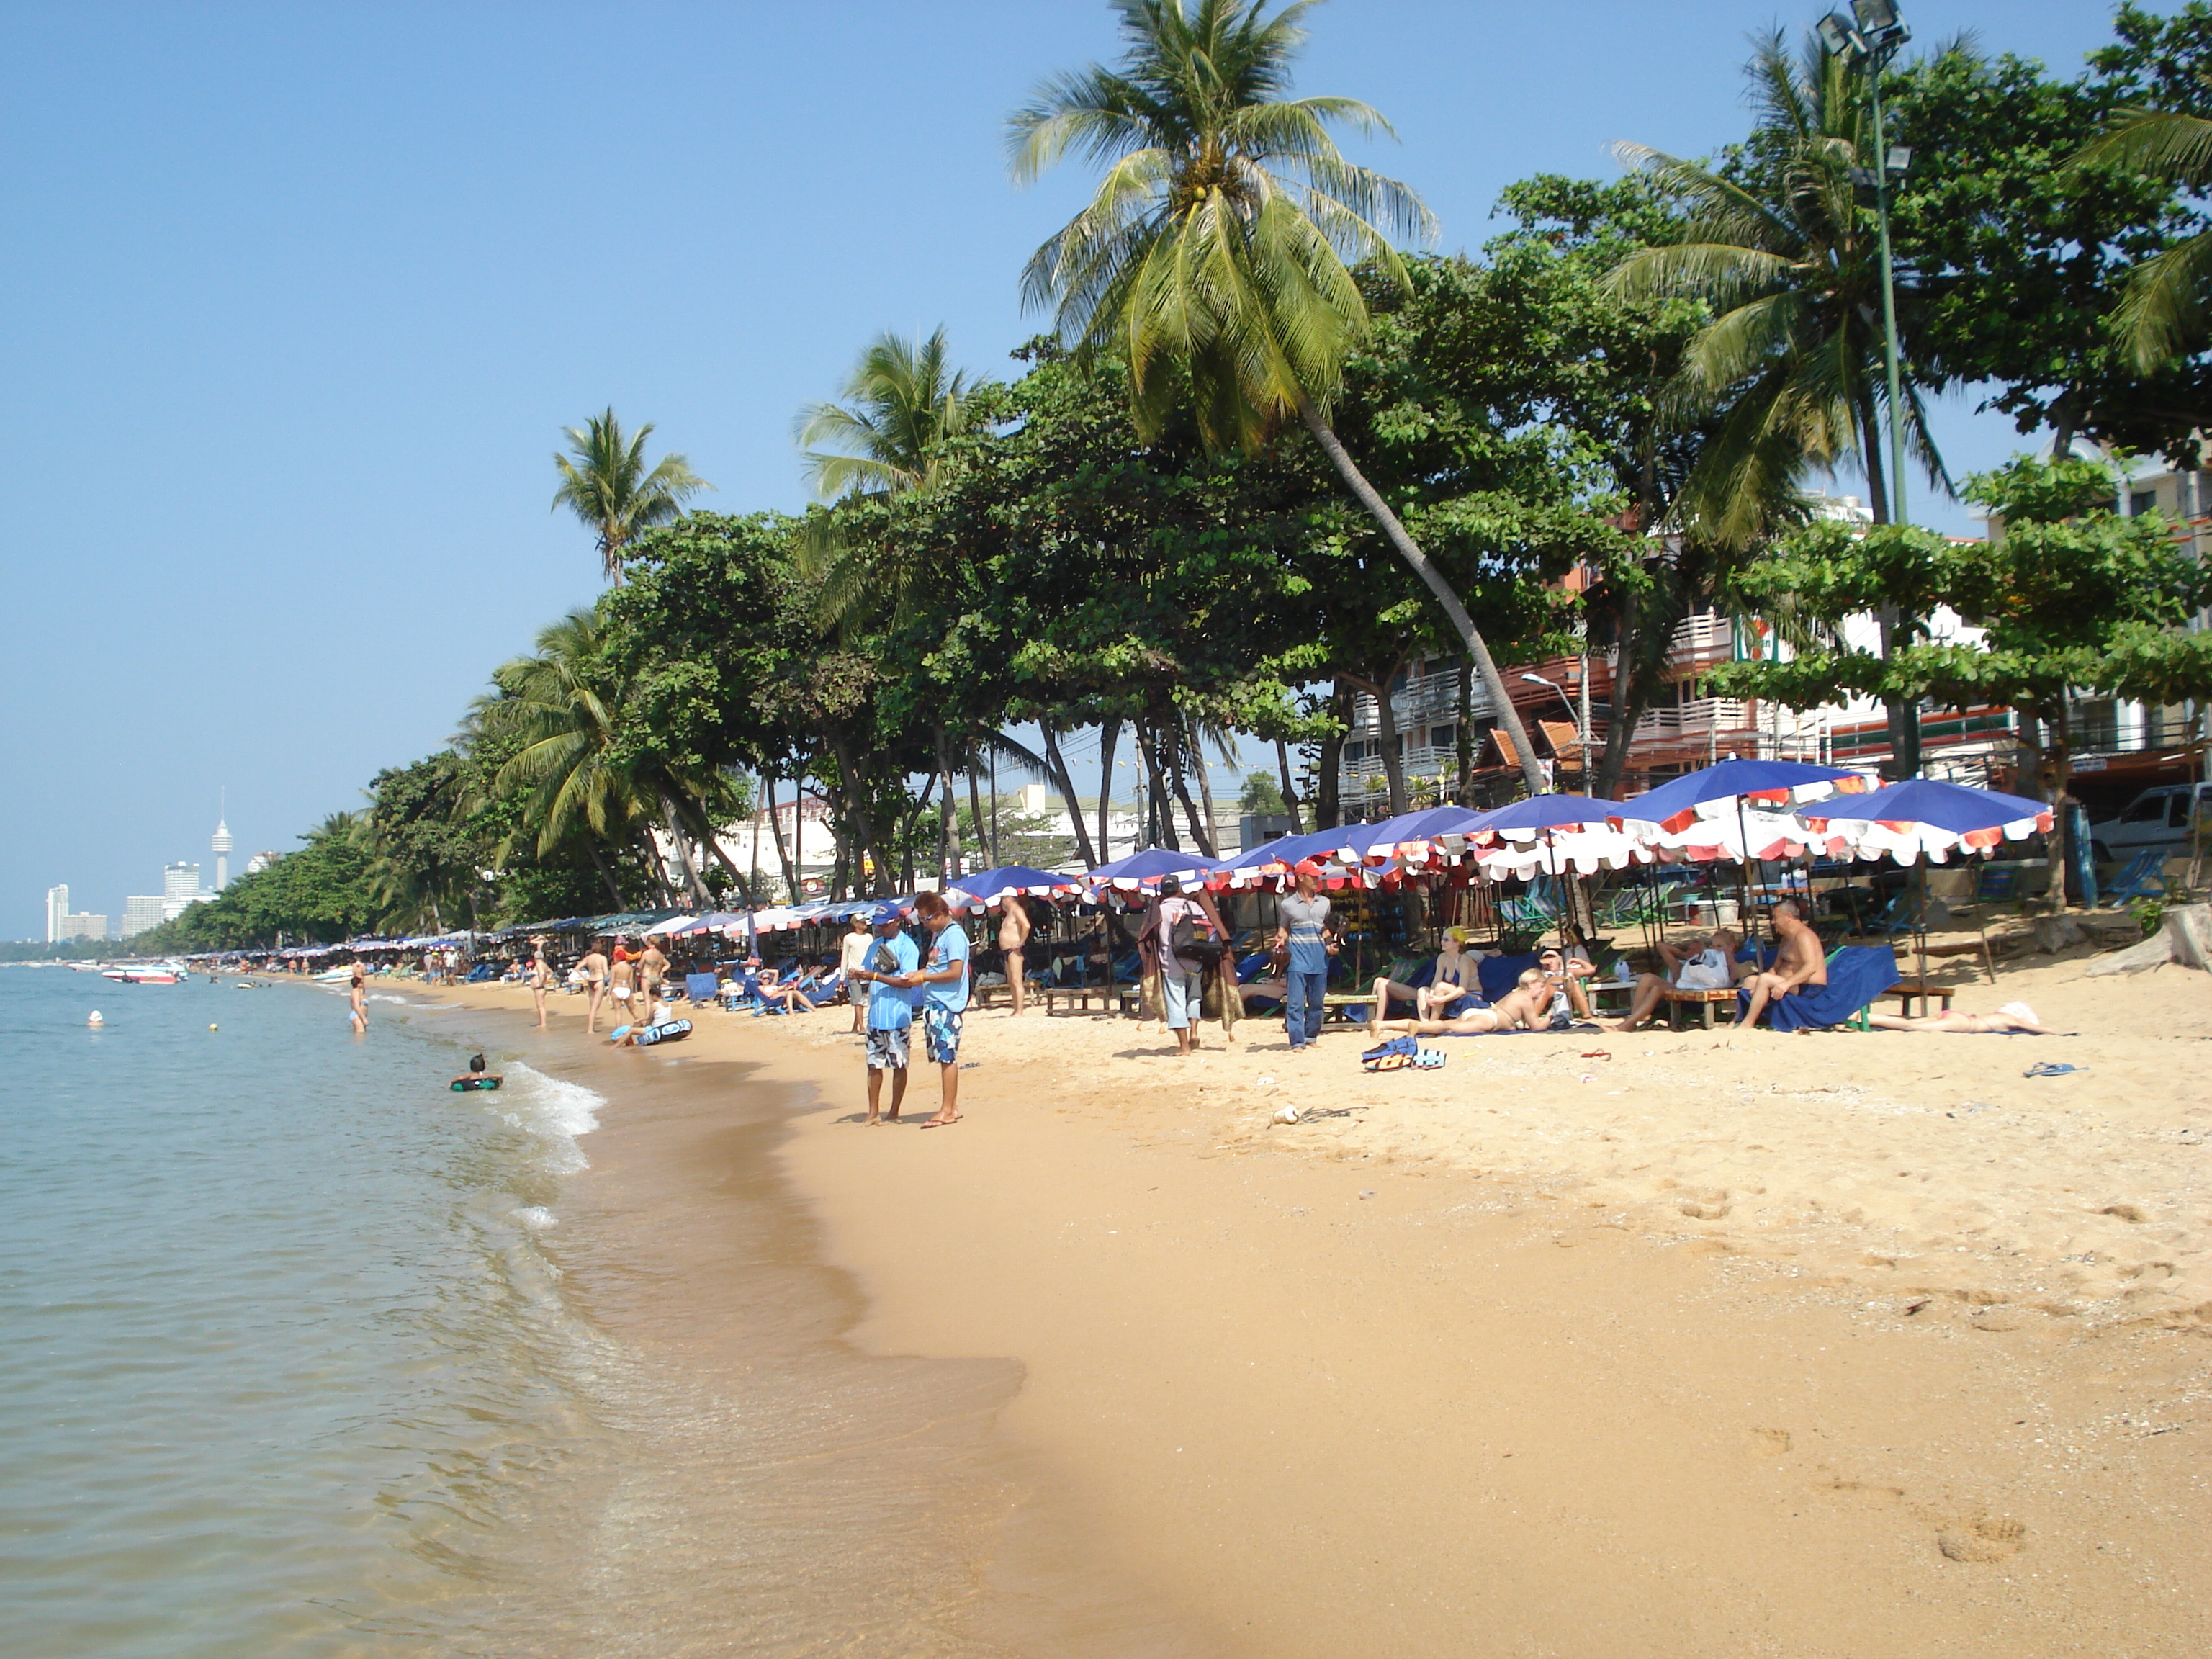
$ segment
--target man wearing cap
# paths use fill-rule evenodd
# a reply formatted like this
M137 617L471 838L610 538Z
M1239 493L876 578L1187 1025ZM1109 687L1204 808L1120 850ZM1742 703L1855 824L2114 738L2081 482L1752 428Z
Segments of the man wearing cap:
M867 986L866 1046L869 1126L882 1121L879 1110L882 1075L886 1070L894 1073L888 1121L897 1122L908 1075L910 1032L919 992L902 983L919 967L920 951L915 941L902 931L900 909L895 903L878 905L869 917L876 936L864 965L848 969L850 981Z
M1330 957L1336 952L1329 900L1320 893L1320 870L1310 860L1297 866L1295 893L1278 901L1279 925L1273 948L1287 955L1285 1010L1286 1033L1291 1050L1303 1050L1316 1042L1325 1013L1325 998Z

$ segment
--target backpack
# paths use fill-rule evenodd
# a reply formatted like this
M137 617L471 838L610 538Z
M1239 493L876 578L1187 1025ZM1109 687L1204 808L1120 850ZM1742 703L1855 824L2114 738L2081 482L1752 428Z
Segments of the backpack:
M1226 950L1225 943L1199 932L1200 920L1186 909L1173 923L1170 937L1170 951L1177 960L1202 969L1212 967L1220 961Z

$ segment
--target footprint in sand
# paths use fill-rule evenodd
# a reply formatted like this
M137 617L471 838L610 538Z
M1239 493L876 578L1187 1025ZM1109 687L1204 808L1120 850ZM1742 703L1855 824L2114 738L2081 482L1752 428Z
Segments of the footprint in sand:
M2023 1524L2014 1520L1985 1518L1951 1529L1939 1531L1936 1539L1941 1555L1953 1561L1986 1564L2004 1560L2019 1553L2024 1546L2026 1529Z
M1771 1428L1754 1428L1750 1432L1752 1449L1758 1455L1765 1456L1778 1456L1788 1453L1792 1448L1792 1436L1789 1431Z

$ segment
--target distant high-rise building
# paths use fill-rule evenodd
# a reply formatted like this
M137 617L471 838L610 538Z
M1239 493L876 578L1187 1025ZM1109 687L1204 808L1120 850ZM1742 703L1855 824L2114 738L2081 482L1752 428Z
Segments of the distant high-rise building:
M49 889L46 895L46 940L49 944L65 939L68 936L61 932L62 921L69 908L69 890L66 884L61 884Z
M200 888L200 866L194 863L179 861L164 865L163 921L173 921L193 903L206 896Z
M107 917L103 914L84 913L66 913L60 918L59 939L63 940L105 940L107 930Z
M276 863L283 856L279 851L264 849L251 855L242 873L247 875L258 873Z
M133 939L159 925L165 920L164 900L161 896L131 896L126 898L119 936L125 939Z
M213 891L219 894L228 884L228 857L234 844L224 817L219 814L218 825L211 839L211 851L215 859L215 878Z

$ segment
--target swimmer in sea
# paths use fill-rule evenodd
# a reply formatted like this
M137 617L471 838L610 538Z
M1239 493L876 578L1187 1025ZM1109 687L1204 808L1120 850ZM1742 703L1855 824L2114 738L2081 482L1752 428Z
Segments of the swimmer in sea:
M455 1084L468 1084L488 1076L491 1084L497 1085L501 1080L501 1074L488 1074L486 1058L481 1052L470 1058L467 1071L451 1080Z

